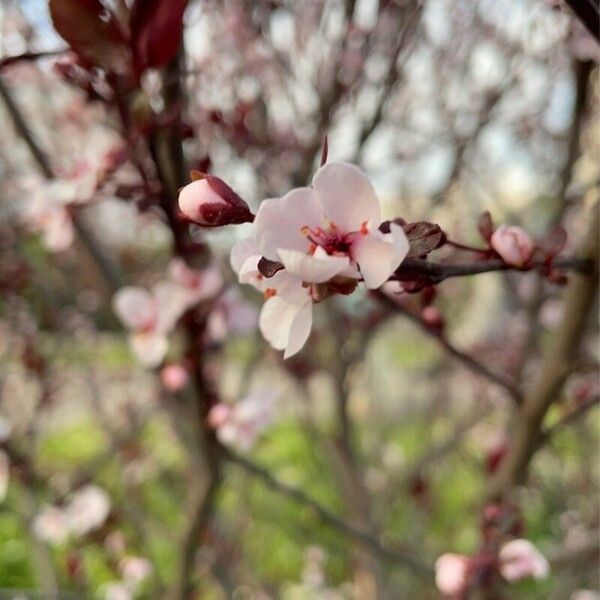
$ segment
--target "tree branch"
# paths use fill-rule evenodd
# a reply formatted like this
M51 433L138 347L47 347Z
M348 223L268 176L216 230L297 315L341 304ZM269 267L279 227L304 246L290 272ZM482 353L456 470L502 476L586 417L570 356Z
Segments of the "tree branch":
M430 580L433 574L430 568L409 555L394 549L384 546L378 539L347 523L301 490L282 482L273 476L267 469L240 455L228 448L222 448L224 458L259 479L269 488L293 500L310 508L320 520L347 536L357 541L389 562L411 568L417 576L426 580Z

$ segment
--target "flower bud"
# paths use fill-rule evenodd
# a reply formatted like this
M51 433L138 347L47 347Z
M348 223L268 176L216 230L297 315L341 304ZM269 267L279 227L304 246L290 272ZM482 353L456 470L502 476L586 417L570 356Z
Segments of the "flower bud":
M161 381L166 390L174 393L180 391L186 387L190 379L189 371L182 364L172 363L162 368L160 375Z
M249 222L253 222L254 216L250 211L248 205L222 180L214 176L193 172L191 177L196 179L180 190L179 198L179 207L181 211L190 221L205 227L214 227Z
M543 579L547 577L549 573L549 565L547 560L537 549L532 543L524 539L519 539L506 543L499 552L500 571L503 577L508 581L518 581L526 578Z
M534 243L528 233L520 227L501 225L492 234L490 242L492 247L508 265L519 267L523 267L530 259L534 250Z

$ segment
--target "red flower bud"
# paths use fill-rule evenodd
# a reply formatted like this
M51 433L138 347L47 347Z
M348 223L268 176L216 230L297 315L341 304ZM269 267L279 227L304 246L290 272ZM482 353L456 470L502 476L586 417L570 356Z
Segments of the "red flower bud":
M194 172L191 176L196 179L180 190L179 207L181 211L190 221L205 227L216 227L253 221L254 216L250 211L248 206L227 184L217 177Z

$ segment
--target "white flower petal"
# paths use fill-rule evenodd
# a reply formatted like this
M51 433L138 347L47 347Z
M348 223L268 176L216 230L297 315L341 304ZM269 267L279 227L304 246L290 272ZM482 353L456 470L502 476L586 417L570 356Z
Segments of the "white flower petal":
M254 221L256 240L260 250L260 254L271 260L280 260L277 251L280 247L302 251L307 251L311 243L302 232L303 227L315 228L324 226L325 222L321 204L311 188L298 188L292 190L280 199L267 199L261 203Z
M366 285L370 289L375 289L381 286L389 277L401 262L400 255L402 241L399 237L397 242L380 234L356 235L351 247L352 257L358 264Z
M230 258L230 263L235 273L239 275L240 270L248 258L252 256L258 256L260 259L260 252L256 243L253 237L246 237L246 238L239 240L234 246L231 251Z
M312 323L312 302L307 302L303 305L290 304L277 295L266 301L262 308L259 320L259 327L262 334L273 347L279 350L285 350L285 358L291 356L300 350L308 337Z
M157 315L157 308L156 301L148 291L140 287L126 286L117 291L113 298L113 310L118 317L127 328L135 330L146 328L155 322Z
M301 281L313 283L321 283L327 281L348 267L349 261L348 257L344 256L330 256L323 252L315 255L310 255L300 251L284 249L280 248L278 252L281 261L289 273L298 277Z
M325 165L318 170L313 179L313 187L323 207L326 217L345 233L359 231L363 222L369 222L371 227L375 229L379 226L381 219L380 205L372 185L365 173L355 165L339 162L333 162Z
M168 341L165 335L154 331L148 332L140 332L130 334L129 339L130 345L138 360L145 366L150 368L158 366L164 358L168 349Z

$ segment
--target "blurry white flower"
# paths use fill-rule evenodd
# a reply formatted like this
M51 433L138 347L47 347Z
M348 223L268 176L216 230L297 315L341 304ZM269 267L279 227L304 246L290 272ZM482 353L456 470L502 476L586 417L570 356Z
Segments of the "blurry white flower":
M161 369L160 376L161 381L166 390L174 393L180 391L186 387L190 379L190 374L188 370L184 365L177 363L172 363L165 366Z
M223 341L228 335L244 335L252 332L257 328L258 312L254 305L244 300L237 288L231 287L215 301L207 322L207 328L209 337L212 341L219 342Z
M447 553L439 557L435 564L435 577L436 585L442 593L451 596L459 594L463 592L467 583L467 577L469 566L469 558L462 555Z
M530 541L523 539L517 539L507 543L501 549L499 554L500 570L503 577L509 581L517 581L526 578L543 579L547 577L549 573L549 564L547 560Z
M224 444L235 446L243 451L249 451L259 436L273 423L277 392L271 389L262 389L254 392L234 404L219 403L210 410L208 417L209 424L216 429L218 439Z
M135 556L129 556L122 559L119 563L119 568L125 583L131 589L135 589L138 585L152 574L153 570L152 564L146 558Z
M125 584L121 582L114 582L106 585L103 589L103 596L104 600L133 600L134 596L133 594Z
M217 265L212 265L203 270L193 269L181 258L177 257L172 259L169 264L168 269L169 276L172 282L182 287L182 289L186 294L187 306L192 307L201 301L215 296L221 288L223 283L221 274Z
M65 541L69 534L69 530L67 518L65 513L61 508L47 504L34 518L32 524L32 530L35 536L39 539L53 545L58 545Z
M73 496L65 511L66 518L69 531L75 535L82 536L102 526L106 520L110 512L111 501L108 495L105 491L98 487L93 485L88 485L79 489Z

